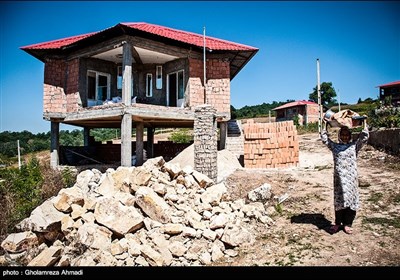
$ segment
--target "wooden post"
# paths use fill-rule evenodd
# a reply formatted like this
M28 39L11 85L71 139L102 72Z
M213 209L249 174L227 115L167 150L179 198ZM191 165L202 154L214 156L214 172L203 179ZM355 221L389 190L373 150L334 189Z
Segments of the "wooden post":
M137 122L136 127L136 162L137 166L139 166L143 164L143 141L144 127L143 122Z
M51 151L50 166L54 169L58 167L59 165L59 123L57 122L53 122L52 120L51 125Z

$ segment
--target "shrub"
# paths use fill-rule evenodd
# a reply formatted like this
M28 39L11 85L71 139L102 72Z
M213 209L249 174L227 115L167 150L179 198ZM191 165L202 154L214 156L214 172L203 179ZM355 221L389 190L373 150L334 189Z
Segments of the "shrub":
M13 167L4 168L0 169L0 204L2 207L2 211L0 211L0 243L7 233L11 232L17 223L29 216L32 211L45 200L57 194L62 187L71 186L74 177L70 174L60 172L51 168L48 164L40 164L39 160L33 157L26 163L22 165L21 169Z
M186 129L179 129L172 132L170 137L168 139L173 142L176 143L189 143L193 140L193 136L191 134L189 129L185 128Z

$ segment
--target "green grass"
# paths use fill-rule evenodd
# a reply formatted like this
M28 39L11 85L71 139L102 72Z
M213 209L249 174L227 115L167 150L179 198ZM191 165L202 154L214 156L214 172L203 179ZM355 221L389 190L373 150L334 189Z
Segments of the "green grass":
M374 203L377 203L382 199L383 195L382 193L373 192L367 200Z

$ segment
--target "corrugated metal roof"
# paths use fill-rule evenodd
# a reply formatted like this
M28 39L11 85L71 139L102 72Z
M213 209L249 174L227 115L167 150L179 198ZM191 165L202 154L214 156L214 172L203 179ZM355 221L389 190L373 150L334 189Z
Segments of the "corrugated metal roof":
M311 101L302 100L298 101L290 102L280 106L273 109L271 110L277 110L286 108L295 107L301 105L317 105L318 107L318 104L314 102Z
M203 47L203 35L185 31L174 29L153 24L144 23L143 21L138 23L120 23L113 27L108 28L104 30L55 40L21 47L22 50L39 49L60 49L63 47L67 46L94 35L119 26L124 26L170 39L186 43L200 47ZM206 47L212 50L227 50L250 51L259 50L256 48L228 41L206 36Z
M393 82L377 86L377 87L381 88L393 86L398 85L400 85L400 81L396 81L394 82Z

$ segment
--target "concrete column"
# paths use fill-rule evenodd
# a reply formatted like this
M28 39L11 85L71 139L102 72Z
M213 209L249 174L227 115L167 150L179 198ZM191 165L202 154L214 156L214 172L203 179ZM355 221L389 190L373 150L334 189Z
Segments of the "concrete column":
M84 127L83 134L84 142L84 146L89 146L90 144L90 139L89 141L90 135L90 128Z
M211 106L206 104L195 107L194 134L194 169L199 172L207 176L216 183L217 177L217 128L215 115L217 111Z
M132 166L132 119L131 114L129 114L125 113L122 118L121 127L121 166L130 167Z
M143 163L143 150L144 146L143 141L144 127L143 122L137 122L136 127L136 162L137 166L141 166Z
M154 133L155 129L151 127L148 127L147 130L147 158L153 158L154 156Z
M219 150L222 150L226 148L227 130L227 122L220 122L220 137Z
M132 166L132 118L131 114L124 113L121 124L121 166L129 167ZM122 99L122 101L125 105L130 106L131 104L132 80L132 48L131 43L125 42L123 46L123 61L122 65L123 73Z
M122 101L125 105L130 106L132 97L131 98L132 88L132 64L133 60L132 55L132 46L130 43L126 42L123 46L123 58L122 67L123 71L122 92Z
M57 122L51 122L51 151L50 166L54 169L58 167L59 165L59 123Z

